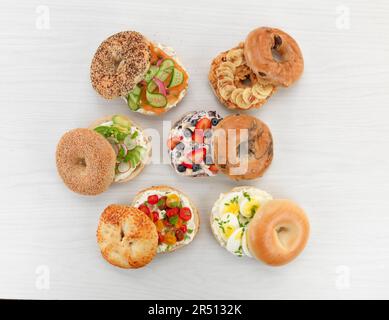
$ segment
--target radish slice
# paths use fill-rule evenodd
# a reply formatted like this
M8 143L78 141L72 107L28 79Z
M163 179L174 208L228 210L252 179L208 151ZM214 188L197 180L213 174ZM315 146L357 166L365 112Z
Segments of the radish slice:
M155 77L153 79L157 86L158 86L159 92L160 93L165 96L167 96L167 91L164 83L159 79Z
M162 58L158 60L156 65L159 67L163 61L164 59L162 59Z
M121 144L120 145L122 149L123 147L124 151L124 155L126 155L128 151L128 150L127 146L123 143Z
M124 140L124 144L125 144L128 150L131 150L135 148L137 144L136 143L135 139L131 139L131 136L127 136Z
M121 173L125 173L129 171L130 169L130 164L127 162L121 162L118 166L118 171Z

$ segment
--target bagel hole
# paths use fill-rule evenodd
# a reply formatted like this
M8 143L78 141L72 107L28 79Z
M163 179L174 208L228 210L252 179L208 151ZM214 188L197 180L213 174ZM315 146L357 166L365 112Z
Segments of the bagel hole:
M241 82L244 87L250 87L252 86L252 82L250 78L251 77L246 77L245 80L244 78L242 82Z
M283 225L276 228L277 237L280 243L284 248L288 249L293 248L297 238L297 229L292 226L287 226Z
M125 235L123 229L121 229L120 234L120 241L122 241Z
M87 166L86 163L85 158L79 158L78 160L77 158L76 164L81 167L85 167Z
M277 49L273 48L272 49L272 55L273 59L277 62L282 62L283 58L279 51Z

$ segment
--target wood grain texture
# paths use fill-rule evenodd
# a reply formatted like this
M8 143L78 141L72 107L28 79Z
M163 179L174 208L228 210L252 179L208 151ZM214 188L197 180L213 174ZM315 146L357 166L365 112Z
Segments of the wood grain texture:
M352 298L389 298L389 239L388 235L389 181L389 107L389 65L386 60L389 49L389 2L385 1L295 1L179 1L168 0L128 1L124 0L96 1L21 1L2 0L0 7L0 115L2 119L0 126L0 196L0 298L116 298L120 299L169 298L229 299ZM225 116L229 112L216 101L207 82L208 65L216 54L237 44L253 28L263 24L284 29L298 40L305 57L305 72L299 83L287 90L280 90L261 110L250 112L269 124L274 137L275 153L273 164L261 180L249 183L267 190L275 196L295 200L308 212L312 226L312 235L306 251L294 263L282 268L269 268L252 260L236 258L218 246L207 224L209 211L218 194L238 185L224 177L209 179L180 179L168 165L151 165L131 184L113 186L108 192L96 197L82 197L68 191L57 176L54 158L55 146L61 135L68 129L86 126L93 120L109 113L129 112L120 100L107 102L96 95L89 82L89 64L97 45L109 35L122 30L138 30L154 40L174 46L191 74L189 93L180 106L167 114L163 120L175 120L185 112L198 109L215 109ZM202 224L198 236L191 245L173 254L158 257L147 268L131 271L115 269L101 259L95 239L95 233L100 212L110 203L128 203L138 190L157 184L172 185L191 195L201 212ZM46 4L50 10L50 30L36 29L37 8ZM36 285L42 264L50 269L50 290L41 290ZM350 29L338 29L339 5L347 6L350 13ZM146 128L162 129L162 119L130 115Z

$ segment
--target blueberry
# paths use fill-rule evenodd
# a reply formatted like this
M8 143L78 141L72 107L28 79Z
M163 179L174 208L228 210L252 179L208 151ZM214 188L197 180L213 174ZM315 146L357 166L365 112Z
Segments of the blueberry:
M196 119L192 119L190 122L192 126L195 126L197 124L198 120Z
M177 166L177 168L178 172L182 172L181 173L186 171L186 167L185 166L180 164L180 165Z
M205 159L205 163L208 165L213 164L213 157L209 155L207 155Z
M199 171L201 168L202 167L198 164L193 164L192 168L193 172Z
M211 138L212 134L212 132L209 128L208 130L205 130L204 135L205 138Z
M215 126L218 124L219 120L220 119L214 118L211 119L211 123L214 127Z
M185 147L184 143L180 142L176 145L175 149L176 147L176 151L177 150L181 151L185 149Z
M192 131L188 128L186 128L183 133L185 137L190 138L192 137Z

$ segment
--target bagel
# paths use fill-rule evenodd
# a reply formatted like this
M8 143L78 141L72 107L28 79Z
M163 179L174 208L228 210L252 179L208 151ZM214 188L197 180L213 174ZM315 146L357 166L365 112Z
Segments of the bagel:
M97 241L104 259L114 266L127 269L132 268L139 268L144 266L151 262L157 252L158 240L158 234L155 226L149 218L141 211L136 208L122 205L117 205L113 204L104 209L99 220L97 231Z
M176 52L170 47L154 43L136 31L126 31L115 34L103 41L97 50L92 60L91 67L91 80L93 88L103 97L107 99L122 97L126 102L130 110L147 115L160 115L166 112L178 104L186 94L189 75L177 57Z
M102 96L107 99L112 99L121 96L127 95L144 77L150 65L150 60L151 54L148 41L144 36L137 32L133 31L126 31L114 34L102 42L98 48L93 58L91 65L91 70L90 75L93 88Z
M223 119L214 111L194 111L186 114L177 121L173 126L170 132L168 140L168 151L172 166L179 175L193 177L212 176L216 175L218 170L213 161L213 144L212 140L213 132L213 128Z
M220 53L212 62L208 77L212 88L215 94L222 104L231 109L236 109L245 110L255 108L259 108L276 92L276 87L271 84L262 78L258 76L247 66L243 51L244 44L240 43L239 45L227 51Z
M253 257L260 261L272 266L278 266L288 263L300 254L306 245L309 235L309 224L308 219L302 209L289 200L273 200L272 196L266 192L249 186L241 186L233 189L229 192L221 194L213 206L210 217L211 230L220 245L236 256Z
M58 173L67 187L73 191L85 195L96 195L101 193L108 189L114 178L116 157L115 153L108 141L99 134L89 129L80 128L74 129L64 134L61 138L57 146L56 153L56 164Z
M104 136L114 149L116 157L114 183L122 183L127 182L133 179L141 173L145 166L149 162L151 155L151 139L145 133L139 125L124 115L109 115L94 121L89 127L89 128L98 132ZM100 127L107 127L105 126L117 128L119 130L111 131ZM133 140L131 138L136 131L136 136ZM119 134L120 139L116 138ZM123 149L126 154L122 153Z
M234 114L226 117L217 125L214 131L214 160L217 167L221 172L227 175L234 180L246 180L255 179L262 176L271 163L273 158L273 141L271 133L266 124L253 116ZM243 156L239 152L244 152Z
M299 255L305 247L309 237L309 224L308 219L303 210L297 205L289 200L273 200L265 204L262 208L254 217L248 226L247 235L247 239L248 247L253 256L267 264L273 266L280 266L288 263Z
M244 54L248 67L258 76L277 86L282 86L287 87L299 79L304 69L304 62L302 53L296 41L289 35L283 31L275 28L261 27L250 32L247 37L244 44Z
M141 210L153 220L158 231L159 241L157 253L166 253L174 251L192 242L199 230L200 220L198 210L189 197L177 189L167 186L162 185L160 186L154 186L143 190L137 193L133 200L131 205Z

